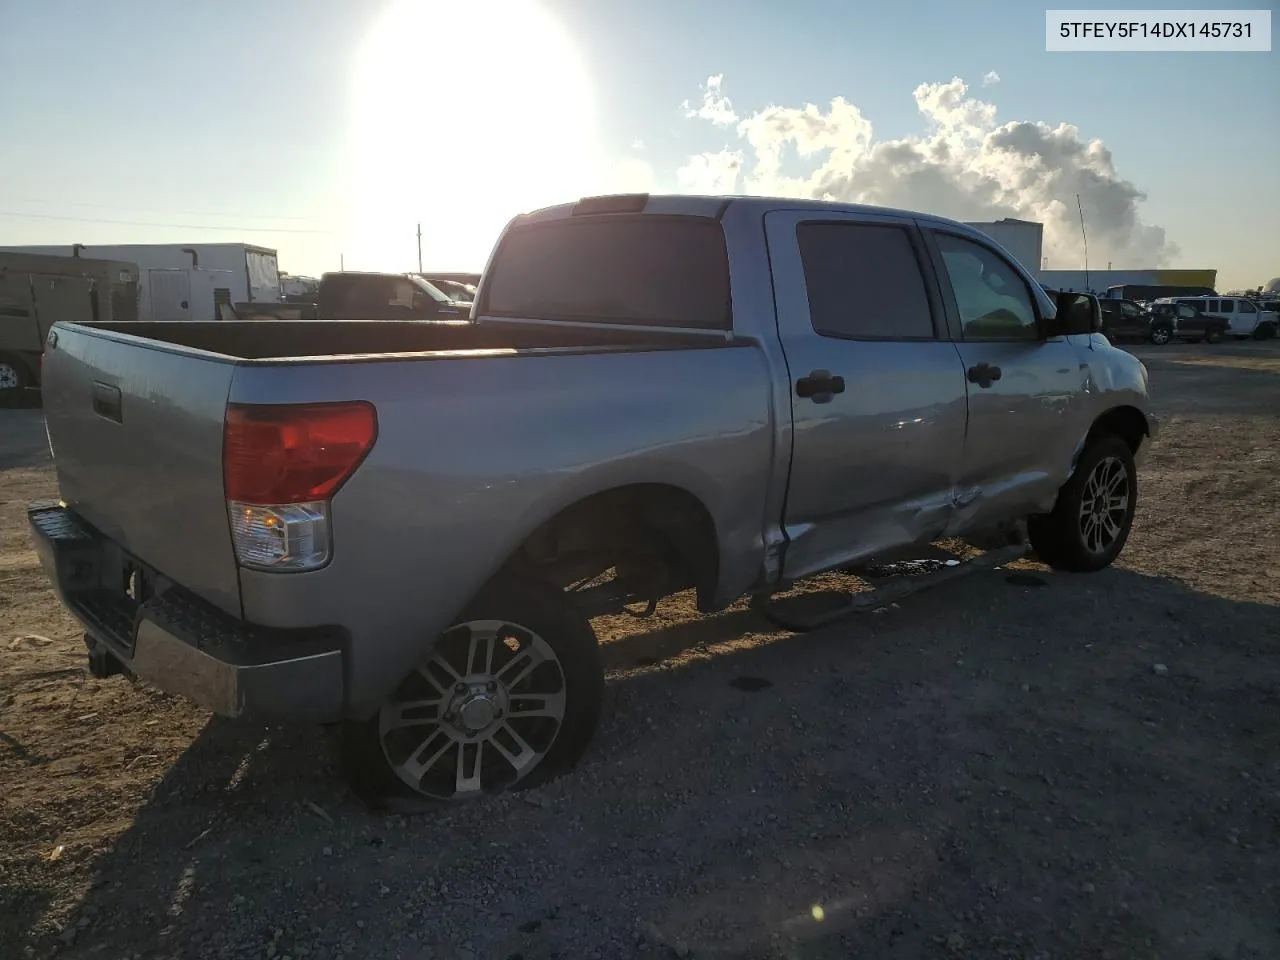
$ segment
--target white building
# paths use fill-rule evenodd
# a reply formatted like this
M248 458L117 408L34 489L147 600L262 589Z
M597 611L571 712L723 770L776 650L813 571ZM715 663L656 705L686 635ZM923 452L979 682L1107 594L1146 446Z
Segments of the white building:
M1036 278L1040 280L1043 254L1043 223L1006 218L995 222L973 222L968 225L986 234L1002 246L1024 267Z

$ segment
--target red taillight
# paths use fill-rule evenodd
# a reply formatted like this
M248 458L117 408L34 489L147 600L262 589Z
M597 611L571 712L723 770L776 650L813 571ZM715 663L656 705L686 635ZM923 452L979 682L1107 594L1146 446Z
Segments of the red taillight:
M225 499L255 505L279 505L328 500L349 478L374 444L377 433L376 411L370 403L359 402L289 405L229 405L225 418L223 458Z

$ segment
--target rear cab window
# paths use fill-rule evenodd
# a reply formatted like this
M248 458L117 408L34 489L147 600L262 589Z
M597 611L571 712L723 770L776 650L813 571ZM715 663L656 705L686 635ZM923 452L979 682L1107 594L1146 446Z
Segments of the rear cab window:
M732 330L728 263L723 230L717 219L685 215L636 214L632 215L599 215L517 224L504 234L486 276L477 315L505 318L600 322L681 328Z

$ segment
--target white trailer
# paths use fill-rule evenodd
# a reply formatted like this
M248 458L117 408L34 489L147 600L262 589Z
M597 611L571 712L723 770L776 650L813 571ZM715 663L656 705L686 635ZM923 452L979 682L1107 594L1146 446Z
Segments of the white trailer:
M141 270L142 280L140 286L140 315L145 319L163 321L224 319L220 304L230 304L231 271L196 268L179 269L157 269Z
M219 296L233 303L278 303L282 299L276 250L242 243L181 244L67 245L21 247L0 247L3 251L133 262L143 271L205 271L223 274L221 278L227 282L226 293ZM146 292L151 285L144 281L142 285ZM161 283L178 282L165 279Z

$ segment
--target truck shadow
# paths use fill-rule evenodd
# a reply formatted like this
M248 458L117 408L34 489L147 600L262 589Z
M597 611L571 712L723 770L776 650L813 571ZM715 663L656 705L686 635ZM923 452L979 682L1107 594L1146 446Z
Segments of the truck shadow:
M539 790L408 818L372 815L345 792L329 750L314 730L282 730L214 720L167 772L118 843L95 863L93 884L73 917L88 918L59 956L275 956L446 957L465 940L474 958L579 957L583 929L607 929L618 945L610 956L805 957L1058 954L1076 957L1167 955L1280 956L1273 897L1277 828L1270 796L1277 788L1280 629L1274 607L1203 594L1175 581L1114 569L1089 577L1044 574L1041 589L987 574L916 597L888 616L854 620L802 637L765 632L723 651L717 644L749 634L763 622L740 610L634 637L620 659L701 650L662 668L617 673L608 685L606 720L577 772ZM734 684L743 675L764 679L764 685ZM44 904L26 906L33 923Z
M42 414L39 409L25 408L0 408L0 471L18 468L43 467L50 465L52 460Z

